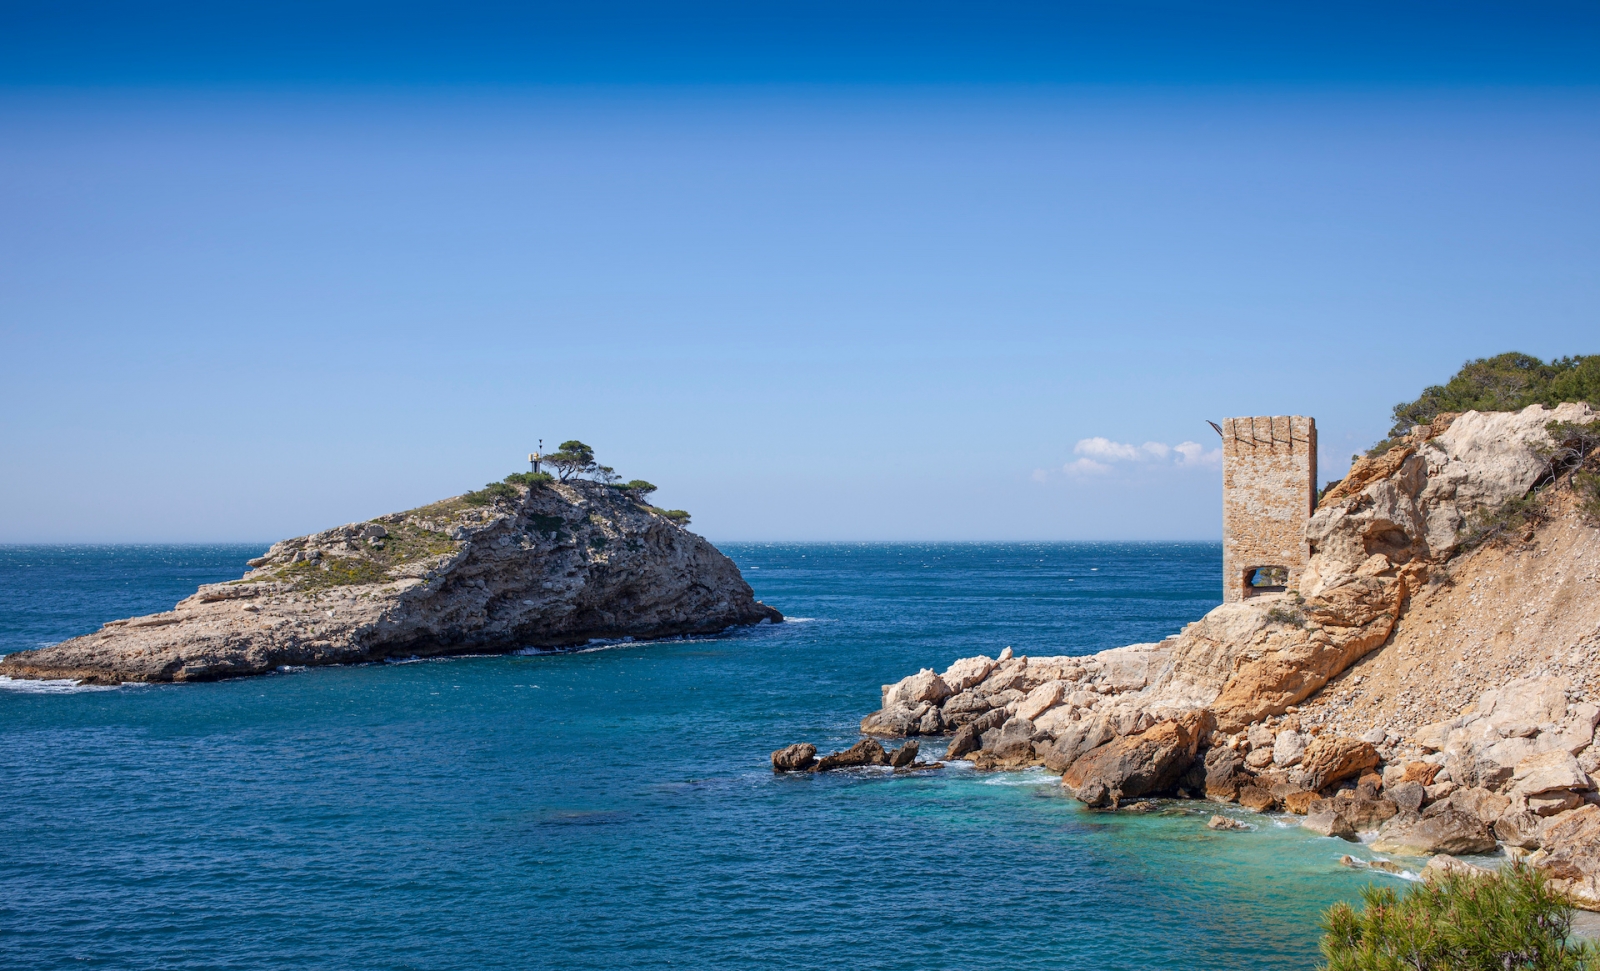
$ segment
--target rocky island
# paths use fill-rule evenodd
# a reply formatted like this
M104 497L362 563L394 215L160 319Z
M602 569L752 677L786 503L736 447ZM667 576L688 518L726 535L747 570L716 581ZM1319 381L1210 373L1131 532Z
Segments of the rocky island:
M974 656L882 686L881 707L861 720L862 734L880 737L947 736L946 759L968 759L980 770L1042 766L1059 775L1068 794L1094 808L1145 807L1152 796L1235 802L1248 810L1296 814L1319 835L1349 837L1376 830L1372 851L1417 857L1497 852L1530 861L1579 906L1600 910L1600 447L1600 416L1586 403L1438 415L1357 459L1346 479L1311 497L1297 528L1302 559L1253 572L1269 586L1231 590L1222 605L1168 639L1080 656ZM1310 419L1232 419L1271 426L1237 445L1258 466L1265 448L1316 450ZM1270 517L1261 482L1225 466L1225 491L1239 489L1241 507ZM1251 553L1229 536L1225 584L1249 583ZM1430 872L1459 871L1465 864L1444 858Z
M593 639L650 638L718 632L731 626L782 621L781 612L758 602L733 561L679 523L683 518L644 504L639 490L575 478L560 482L524 474L471 494L274 544L241 579L204 586L167 612L106 623L101 630L48 647L0 658L0 674L16 678L75 679L91 683L203 681L264 673L285 665L323 665L408 657L579 645Z

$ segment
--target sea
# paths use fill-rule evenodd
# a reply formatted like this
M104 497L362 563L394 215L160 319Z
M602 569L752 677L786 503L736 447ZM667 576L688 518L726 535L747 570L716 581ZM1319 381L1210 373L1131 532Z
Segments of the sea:
M723 544L761 599L785 612L788 622L672 641L591 644L581 650L316 668L209 684L103 687L0 681L0 964L5 969L906 969L1307 969L1317 967L1320 913L1390 875L1342 867L1362 846L1312 835L1288 820L1209 803L1163 802L1153 814L1085 811L1043 770L981 774L960 765L903 774L878 769L775 777L769 753L799 740L829 751L856 742L859 718L878 707L881 684L973 654L1082 654L1171 635L1219 602L1221 551L1216 543L811 544ZM259 546L0 546L0 654L91 631L106 620L169 608L199 584L238 577ZM1205 826L1216 811L1248 821L1250 831L1220 833ZM936 758L943 740L924 740L924 754Z

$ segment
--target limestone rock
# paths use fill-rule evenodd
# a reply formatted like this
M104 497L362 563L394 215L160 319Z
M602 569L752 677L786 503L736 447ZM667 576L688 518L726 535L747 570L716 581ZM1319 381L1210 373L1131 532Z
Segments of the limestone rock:
M971 753L978 751L981 747L981 740L979 731L970 723L958 729L952 738L945 757L952 760L961 759Z
M1386 798L1369 798L1358 796L1352 798L1336 798L1314 800L1308 807L1308 814L1334 812L1346 819L1355 831L1365 831L1375 829L1383 822L1397 815L1399 810L1394 802Z
M923 713L914 708L905 706L897 706L878 710L864 717L859 727L863 734L885 737L903 737L918 733Z
M1542 844L1541 838L1546 821L1535 813L1524 811L1504 814L1493 824L1492 831L1497 839L1508 845L1528 850L1538 850Z
M1580 795L1570 790L1551 790L1527 798L1526 802L1529 810L1539 816L1548 817L1577 808L1583 801Z
M995 668L996 660L983 656L960 659L954 662L950 666L941 676L942 680L952 692L963 692L983 682Z
M1420 813L1426 796L1424 787L1415 781L1401 781L1387 790L1387 795L1396 805L1399 810L1404 813Z
M1207 824L1208 829L1220 831L1248 831L1253 827L1243 822L1219 815L1212 815Z
M1236 750L1219 746L1211 748L1207 753L1204 761L1205 775L1205 792L1208 798L1224 801L1234 801L1237 797L1243 774L1243 759Z
M1064 772L1081 756L1112 740L1114 734L1105 717L1089 717L1074 723L1067 729L1057 734L1054 743L1045 747L1042 756L1045 765L1054 772Z
M1430 856L1438 853L1461 854L1484 853L1495 849L1495 841L1479 818L1452 808L1432 817L1396 816L1383 825L1371 846L1374 852L1419 856Z
M1353 739L1318 736L1307 746L1301 763L1304 774L1304 786L1309 789L1322 789L1330 784L1359 774L1379 764L1379 755L1371 744Z
M1286 730L1278 733L1273 745L1272 762L1279 766L1288 767L1301 763L1307 747L1306 737L1297 731Z
M1513 791L1528 796L1557 790L1586 790L1592 788L1589 778L1573 755L1561 750L1553 750L1524 758L1516 764L1513 775Z
M1033 721L1050 709L1060 703L1065 692L1066 683L1058 680L1046 682L1033 689L1018 705L1016 712L1017 716Z
M597 638L649 638L718 632L733 625L782 620L782 614L758 602L733 563L706 541L601 483L576 481L527 489L483 508L452 500L380 518L385 536L377 546L371 524L355 524L276 543L239 582L206 585L167 613L111 622L98 631L50 647L11 654L0 661L0 674L18 678L71 678L99 683L201 681L266 673L280 666L367 662L389 657L501 652L536 646L566 648Z
M953 693L949 685L936 673L931 669L924 669L917 674L909 676L892 686L884 686L883 708L900 707L914 707L924 702L936 704L947 698Z
M907 742L902 746L888 755L888 764L894 768L903 768L911 765L915 760L919 750L919 743L914 740Z
M1077 759L1064 773L1062 784L1076 798L1090 806L1115 805L1123 799L1161 792L1171 788L1193 761L1202 735L1208 736L1214 724L1209 712L1203 709L1155 725L1140 735L1119 737Z
M1307 815L1300 825L1305 828L1321 836L1341 838L1354 841L1356 837L1356 831L1344 817L1338 813L1326 809L1319 812L1313 812Z
M1578 906L1591 910L1600 910L1600 806L1586 805L1549 821L1545 826L1542 836L1544 851L1534 858L1533 865L1544 872L1553 887L1566 895Z
M1277 797L1269 790L1255 785L1246 785L1239 788L1237 798L1238 803L1242 806L1256 812L1267 812L1276 807L1278 802Z
M1475 816L1487 825L1492 824L1510 809L1512 800L1508 797L1480 787L1458 789L1443 800L1430 806L1424 811L1423 815L1435 815L1442 810L1438 807L1448 807Z
M1441 853L1433 856L1420 874L1423 880L1429 882L1440 881L1451 875L1466 876L1478 878L1492 876L1495 871L1465 862L1447 854Z
M880 743L873 739L863 739L847 750L830 754L817 761L810 771L818 772L851 767L888 765L887 754Z
M1308 815L1313 804L1318 801L1317 793L1303 790L1290 793L1281 797L1282 807L1288 812L1298 815Z
M775 773L793 772L809 770L816 761L815 757L816 747L809 743L798 743L773 752L770 759Z

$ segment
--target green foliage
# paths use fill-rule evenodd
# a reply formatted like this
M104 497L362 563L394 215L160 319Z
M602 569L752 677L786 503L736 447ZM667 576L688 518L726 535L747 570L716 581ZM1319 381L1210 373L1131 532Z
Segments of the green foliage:
M655 485L645 480L635 479L618 486L622 491L630 495L637 500L642 500L658 489Z
M680 526L688 526L691 518L689 513L683 510L667 510L651 507L653 511L672 521Z
M1412 425L1428 423L1440 413L1472 410L1485 411L1506 411L1519 410L1532 404L1554 405L1563 402L1587 402L1600 407L1600 355L1565 357L1546 362L1525 354L1510 352L1491 357L1469 361L1446 384L1427 387L1417 400L1396 405L1393 410L1394 423L1390 436L1403 435Z
M326 557L318 561L302 561L278 571L275 579L295 583L301 590L317 590L335 586L382 583L390 580L387 571L379 564L370 560Z
M1594 520L1600 520L1600 475L1594 472L1580 471L1573 476L1573 486L1578 498L1581 511Z
M1540 493L1531 492L1526 495L1512 499L1493 509L1481 509L1471 515L1461 531L1459 538L1463 549L1471 549L1494 540L1522 534L1535 527L1545 518Z
M461 498L469 506L485 506L490 505L500 499L515 499L520 497L520 493L514 486L504 482L488 483L485 488L464 494Z
M1413 886L1402 897L1389 887L1368 886L1362 890L1363 907L1360 912L1341 902L1323 915L1321 951L1327 960L1326 971L1582 971L1600 967L1600 961L1588 945L1570 942L1572 906L1546 885L1542 875L1522 865L1513 865L1485 878L1453 874L1436 883Z
M531 488L544 486L556 481L550 473L541 472L535 473L530 471L513 473L505 477L503 481L507 484L527 486Z
M561 482L565 482L574 475L588 474L598 468L596 463L593 449L578 440L569 440L562 443L559 451L544 456L543 461L554 468Z

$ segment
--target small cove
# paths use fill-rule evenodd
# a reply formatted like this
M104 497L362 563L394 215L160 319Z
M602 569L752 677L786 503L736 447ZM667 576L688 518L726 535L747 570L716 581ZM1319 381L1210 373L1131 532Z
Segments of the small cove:
M1215 806L1175 804L1149 815L1087 813L1042 772L979 775L961 767L930 773L773 777L766 753L793 740L843 747L887 680L977 652L1082 653L1167 635L1216 604L1220 550L1215 544L724 544L763 600L807 621L678 642L598 645L591 651L317 669L207 685L129 687L104 691L0 690L0 784L8 795L0 870L0 964L31 967L228 968L749 967L758 962L800 968L1307 968L1316 964L1317 913L1383 876L1341 868L1339 856L1359 849L1262 816L1251 833L1214 833L1203 826ZM199 583L231 577L260 547L0 548L0 652L72 635L119 615L166 608Z

